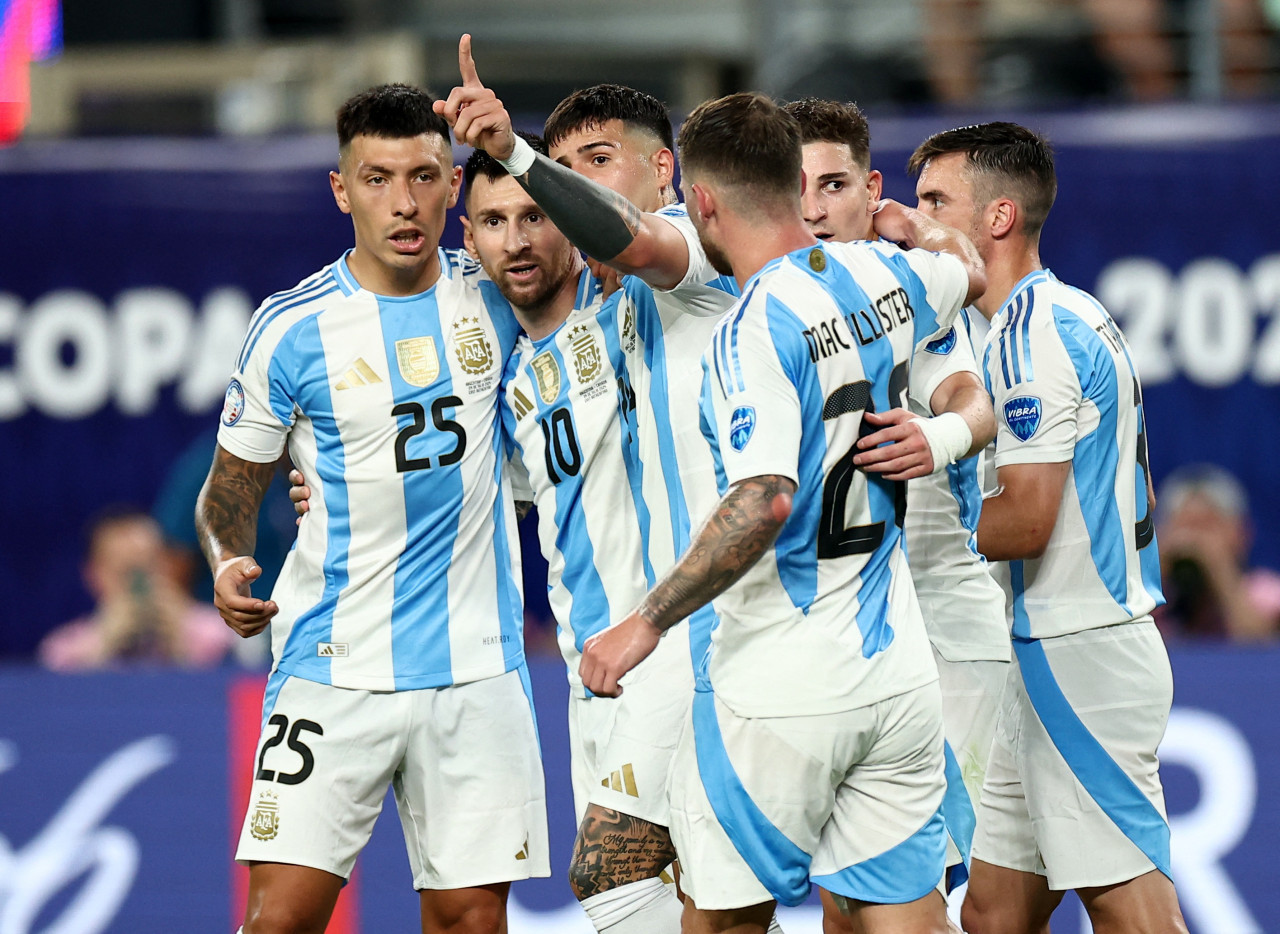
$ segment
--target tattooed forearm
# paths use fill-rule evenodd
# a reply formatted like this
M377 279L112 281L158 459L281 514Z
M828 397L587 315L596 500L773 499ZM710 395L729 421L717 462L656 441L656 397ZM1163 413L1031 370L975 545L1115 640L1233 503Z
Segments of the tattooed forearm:
M580 900L629 883L656 877L675 859L676 853L666 828L632 816L596 805L589 805L576 839L570 870L570 882L576 897Z
M242 460L217 446L212 467L198 498L195 515L196 527L202 550L212 569L228 557L252 554L256 543L256 525L258 510L275 470L275 463L255 463Z
M576 246L594 259L607 262L621 253L632 243L640 229L642 213L623 196L540 154L529 172L517 179L564 235Z
M697 534L678 563L648 595L637 611L659 629L666 630L726 590L746 573L773 544L788 516L795 483L788 478L770 475L751 478L737 483L725 496Z

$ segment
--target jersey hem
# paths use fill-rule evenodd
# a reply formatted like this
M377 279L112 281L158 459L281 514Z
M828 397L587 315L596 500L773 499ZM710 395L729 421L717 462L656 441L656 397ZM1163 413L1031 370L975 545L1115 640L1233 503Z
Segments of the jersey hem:
M390 692L442 688L499 677L522 667L527 662L523 650L516 655L503 659L503 668L497 669L492 665L479 666L460 671L434 672L413 676L398 676L393 679L384 677L354 678L344 678L340 683L330 679L323 679L305 670L305 666L280 664L276 668L287 675L344 690L360 690L374 692ZM389 680L393 680L392 686L387 685Z

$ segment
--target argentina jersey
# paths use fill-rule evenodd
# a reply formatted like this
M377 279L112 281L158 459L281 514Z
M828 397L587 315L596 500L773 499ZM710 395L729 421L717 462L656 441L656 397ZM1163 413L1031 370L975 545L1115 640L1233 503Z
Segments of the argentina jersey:
M338 687L383 691L436 687L493 677L518 667L523 662L522 603L514 510L508 481L503 478L498 408L501 374L516 337L516 323L495 285L461 252L440 250L441 275L432 289L410 297L386 297L361 289L343 258L292 290L270 297L254 315L230 385L218 438L220 446L246 461L269 462L279 457L287 440L290 458L311 485L310 507L272 595L281 608L271 627L275 666L288 674Z
M745 286L741 300L719 325L703 360L702 426L713 451L720 493L739 481L766 474L790 477L797 486L790 515L771 550L716 602L721 622L714 634L709 673L712 690L739 716L787 716L831 713L872 704L935 680L936 674L900 540L906 492L903 486L857 470L853 465L864 412L892 409L906 391L913 351L951 323L965 297L969 280L961 263L953 257L871 243L827 243L795 251L766 264Z
M908 560L931 644L948 661L1008 660L1010 653L1009 632L1005 621L1004 592L989 571L985 558L977 551L977 529L983 493L983 451L932 474L909 480L905 531ZM912 365L908 409L923 418L933 415L930 403L935 390L953 374L965 372L980 378L974 350L970 309L961 309L954 326L916 351Z
M1163 602L1158 553L1148 497L1148 462L1141 388L1126 340L1108 313L1091 295L1062 283L1047 270L1037 270L1021 280L994 319L984 350L984 377L995 406L997 425L995 464L1071 463L1054 528L1042 557L1008 562L1009 614L1014 637L1044 638L1127 622L1145 616Z
M540 547L548 563L548 598L558 625L558 640L575 694L586 696L577 672L582 648L589 637L619 620L642 600L654 580L642 547L641 518L647 513L644 502L629 484L624 449L628 442L626 414L635 405L622 360L617 321L622 292L602 302L599 282L587 271L582 273L574 309L556 331L536 341L522 335L506 368L503 389L502 419L517 474L526 475L537 511Z

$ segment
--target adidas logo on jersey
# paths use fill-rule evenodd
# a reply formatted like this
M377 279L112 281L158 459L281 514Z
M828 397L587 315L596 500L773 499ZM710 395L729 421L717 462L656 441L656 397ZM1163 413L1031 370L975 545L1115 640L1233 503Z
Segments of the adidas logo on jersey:
M632 764L628 763L622 766L621 770L614 770L610 776L601 781L602 787L611 787L613 791L624 792L629 796L638 798L639 796Z
M363 358L358 358L335 385L334 389L339 391L382 382L382 380L378 375Z
M515 856L515 860L524 860L528 859L529 855L528 838L526 837L524 844L519 852Z
M345 643L332 643L322 642L317 644L317 656L333 658L338 657L348 657L349 651L349 644Z

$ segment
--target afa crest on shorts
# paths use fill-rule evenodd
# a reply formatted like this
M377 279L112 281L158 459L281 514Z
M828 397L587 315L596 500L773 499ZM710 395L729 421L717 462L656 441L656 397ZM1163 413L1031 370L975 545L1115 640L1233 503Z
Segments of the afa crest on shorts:
M241 383L235 379L231 379L225 394L222 416L222 423L228 426L232 426L238 422L245 410L245 394Z
M267 841L276 837L279 829L279 806L277 797L272 791L264 791L259 798L250 820L250 833L256 840Z
M729 428L729 442L733 449L739 453L743 450L751 438L756 424L756 414L753 406L741 406L732 411Z
M946 355L950 353L956 345L957 338L955 328L953 327L940 337L927 343L924 349L927 352L939 355Z
M464 317L453 325L455 350L460 365L464 372L470 375L481 375L490 369L493 364L493 350L485 331L477 317Z
M1021 396L1007 400L1003 408L1004 418L1011 432L1021 441L1027 441L1037 432L1042 416L1042 405L1039 397Z

